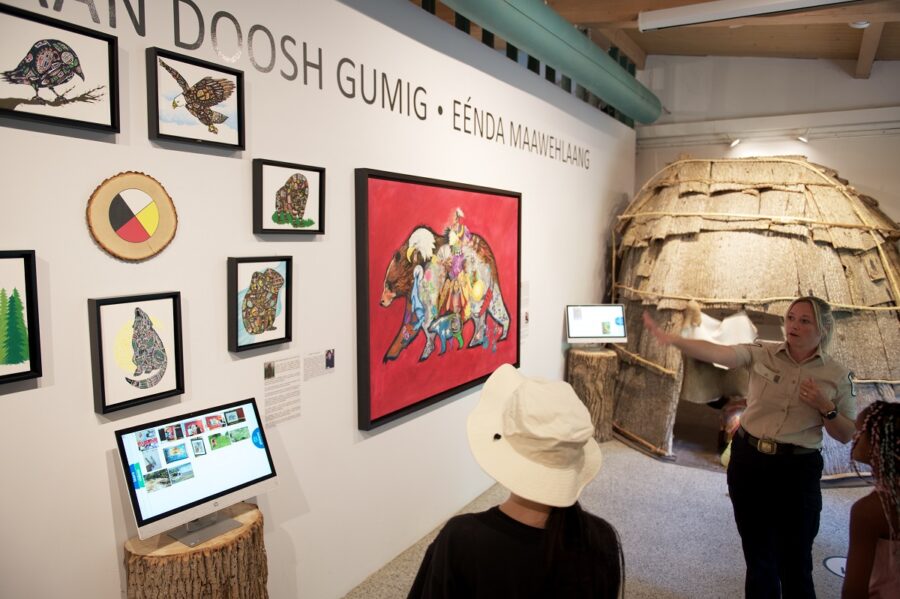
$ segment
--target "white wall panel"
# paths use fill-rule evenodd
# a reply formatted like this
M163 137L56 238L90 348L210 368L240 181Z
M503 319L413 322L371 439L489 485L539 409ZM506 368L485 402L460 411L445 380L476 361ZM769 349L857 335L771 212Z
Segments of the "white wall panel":
M262 361L336 348L337 371L302 384L302 416L268 430L281 487L258 500L264 514L272 598L338 598L491 484L469 456L464 430L465 418L477 400L478 389L368 434L356 430L355 242L353 168L369 167L522 192L522 280L530 285L531 326L520 353L525 372L561 378L564 364L562 328L565 303L600 301L610 212L634 189L634 132L403 0L353 5L328 0L248 3L232 0L195 0L205 19L205 41L196 51L174 46L173 9L180 6L186 39L194 18L185 2L146 2L146 37L136 34L120 1L116 28L109 27L107 2L95 2L101 23L95 25L84 2L65 2L58 13L33 1L17 0L11 4L119 36L122 133L113 137L0 119L2 248L37 250L44 376L35 383L4 386L0 399L7 424L0 439L0 466L5 478L0 501L5 541L0 567L0 597L116 597L124 587L122 544L134 531L115 457L113 430L253 395L263 403ZM169 290L182 292L186 392L181 398L149 404L108 418L93 413L86 299ZM247 147L243 152L207 150L148 141L144 49L156 46L245 71ZM138 265L116 261L95 245L84 222L87 199L100 181L122 170L144 171L161 181L175 201L180 223L174 242L159 255ZM286 347L234 355L227 351L225 307L225 257L284 254L294 256L294 341ZM301 241L258 239L251 233L251 159L264 158L326 167L326 235ZM261 73L251 65L246 48L233 65L220 60L210 42L210 22L216 11L228 11L241 24L244 42L253 23L294 39L293 56L300 61L302 43L323 51L323 88L279 75L292 67L280 49L273 72ZM590 150L590 168L580 168L452 129L453 100L536 128ZM423 120L343 97L337 86L336 66L345 57L427 89L428 117ZM224 54L234 54L235 40L222 19L218 38ZM267 54L255 47L257 62L267 63Z

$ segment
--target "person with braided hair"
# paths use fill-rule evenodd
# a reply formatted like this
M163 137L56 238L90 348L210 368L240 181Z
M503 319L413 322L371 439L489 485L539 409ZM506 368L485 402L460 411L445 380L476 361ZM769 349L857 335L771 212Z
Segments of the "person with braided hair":
M860 413L857 419L857 428L851 456L854 460L871 466L874 483L874 491L853 504L850 519L850 539L845 578L842 591L842 599L873 598L900 598L900 403L876 401Z

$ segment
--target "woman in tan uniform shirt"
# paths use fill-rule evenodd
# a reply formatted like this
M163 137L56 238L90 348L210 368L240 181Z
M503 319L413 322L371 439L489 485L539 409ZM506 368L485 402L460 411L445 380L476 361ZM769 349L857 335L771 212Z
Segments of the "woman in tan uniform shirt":
M747 598L815 597L812 575L812 543L818 531L822 504L820 485L823 463L821 452L823 429L839 442L848 443L854 434L856 410L850 372L825 353L833 332L834 321L829 304L816 297L806 296L792 301L784 317L785 341L780 343L763 342L732 346L719 345L666 333L645 313L644 324L660 343L676 347L689 357L734 368L746 366L750 371L747 409L742 416L740 428L734 438L727 476L729 491L746 563L745 593Z

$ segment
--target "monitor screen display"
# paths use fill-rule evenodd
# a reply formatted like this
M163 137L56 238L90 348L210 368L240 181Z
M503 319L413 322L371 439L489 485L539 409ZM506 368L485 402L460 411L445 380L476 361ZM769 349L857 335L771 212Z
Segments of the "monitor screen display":
M144 539L191 521L258 494L275 482L276 473L255 400L251 398L115 431L119 453L140 538Z
M624 309L624 304L600 304L598 305L568 305L566 313L567 342L571 344L610 343L622 343L627 342L627 338Z

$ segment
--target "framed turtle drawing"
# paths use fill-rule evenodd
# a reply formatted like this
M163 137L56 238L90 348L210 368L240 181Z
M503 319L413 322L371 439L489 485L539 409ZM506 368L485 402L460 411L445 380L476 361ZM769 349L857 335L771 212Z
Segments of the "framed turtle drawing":
M117 38L109 35L6 5L0 4L0 86L0 115L22 119L115 133L119 131L119 102L117 68Z
M253 159L253 234L322 234L325 230L325 168L260 159Z
M0 251L0 384L40 377L42 373L36 275L36 259L34 250L8 251Z
M102 414L185 393L184 372L182 356L182 332L180 292L163 292L152 294L94 299L88 299L90 335L95 411Z
M243 72L157 48L148 48L146 54L148 89L148 132L151 139L178 141L236 149L245 149L244 110L244 87Z
M237 352L290 342L292 338L292 256L273 256L269 257L254 257L228 258L227 285L228 351Z

